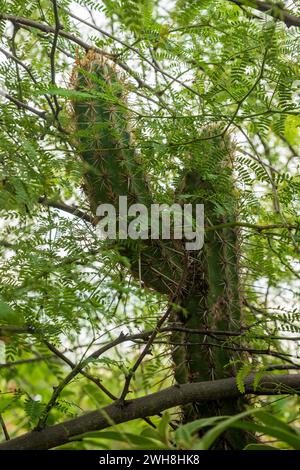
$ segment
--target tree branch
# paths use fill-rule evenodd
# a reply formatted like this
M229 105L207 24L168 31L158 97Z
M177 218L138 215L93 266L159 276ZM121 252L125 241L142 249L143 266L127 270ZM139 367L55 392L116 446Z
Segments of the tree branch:
M3 433L6 441L9 441L10 439L10 437L5 423L3 419L2 414L0 414L0 424L2 428Z
M21 66L28 74L33 82L38 86L38 82L35 77L31 70L30 66L29 66L23 62L15 56L1 47L0 46L0 51L7 59L11 59L12 60L17 64ZM51 110L55 116L55 110L48 95L44 93L45 98L47 101Z
M47 198L43 196L39 198L39 203L48 207L54 208L73 215L89 223L94 224L94 218L80 209L76 207L72 206L70 206L60 201L56 201L48 199Z
M44 361L50 360L54 358L53 356L38 356L40 357L36 357L27 359L19 360L12 362L0 363L0 369L16 367L20 365L39 362Z
M38 109L36 109L29 105L21 101L5 92L1 91L0 96L2 96L12 102L19 109L23 109L27 110L41 118L45 120L47 120L46 112Z
M152 332L147 341L147 343L134 365L131 369L125 380L125 384L119 400L122 402L124 401L129 391L130 383L136 371L142 362L145 357L150 351L154 341L156 337L159 333L160 328L170 315L172 311L172 303L162 317L158 322L155 328Z
M248 228L260 232L267 230L279 229L296 230L300 228L300 225L295 225L283 223L275 224L264 225L260 225L244 222L235 221L217 225L207 226L204 227L205 232L209 232L229 228ZM91 216L78 208L73 206L69 206L63 202L50 200L45 197L42 197L38 200L41 204L58 209L71 214L80 218L92 224L95 224L95 219Z
M64 30L60 29L59 32L59 36L63 37L83 48L86 52L92 50L111 59L116 61L120 67L131 75L135 79L139 86L147 89L152 92L155 92L155 90L138 76L138 74L131 70L127 64L120 61L116 60L115 56L102 50L99 47L89 44L81 39L70 33ZM31 19L8 14L0 13L0 19L9 21L15 24L30 28L34 28L47 34L55 34L55 28L49 25L42 23L37 22Z
M31 19L23 17L1 13L0 15L0 19L6 20L12 22L13 24L17 24L37 29L45 33L55 34L56 28L49 25L42 23L37 22ZM92 46L83 41L72 34L60 29L59 31L59 35L75 43L86 50L93 49L97 52L110 57L112 56L110 54L106 53L100 49Z
M56 0L52 0L53 6L53 12L55 20L55 28L51 51L50 53L51 73L51 81L54 87L56 86L56 76L55 57L58 40L60 30L62 26L60 22L57 3ZM60 109L61 109L57 99L56 95L54 95L54 100L56 108L55 118L56 117L57 119Z
M112 425L130 421L136 419L152 416L168 409L194 402L209 402L221 399L236 398L242 395L237 388L236 379L233 377L214 381L192 383L181 385L176 385L163 390L125 403L123 407L113 404L56 425L47 427L40 431L33 431L11 440L0 444L0 450L44 450L53 448L68 442L73 437L87 432L105 429ZM253 375L248 377L244 381L246 394L265 395L300 394L300 373L291 375L266 375L261 378L260 385L254 391L253 384Z
M300 17L291 14L287 11L278 3L274 4L257 0L226 0L239 6L243 6L252 8L268 15L272 17L277 20L284 22L288 28L292 26L300 27Z

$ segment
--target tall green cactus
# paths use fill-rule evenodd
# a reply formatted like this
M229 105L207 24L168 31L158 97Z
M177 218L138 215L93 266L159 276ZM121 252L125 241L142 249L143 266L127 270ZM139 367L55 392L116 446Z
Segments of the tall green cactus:
M176 301L184 309L173 313L172 322L189 329L215 329L231 331L238 329L241 318L241 305L238 274L238 234L234 228L207 231L203 249L198 252L187 252L179 241L155 240L139 240L133 245L119 239L115 246L130 259L132 274L141 278L145 285L171 297L176 292ZM90 52L75 69L74 82L75 89L91 93L90 99L76 99L73 104L78 138L78 149L86 167L85 188L93 212L100 203L116 204L119 195L127 195L129 203L139 202L149 206L154 201L150 186L142 169L142 165L134 148L132 134L128 127L126 100L122 95L122 83L114 67L100 55ZM192 203L204 203L206 224L213 225L234 221L236 206L231 168L232 146L229 138L213 137L211 128L211 138L203 139L202 164L196 168L191 167L184 170L181 181L174 197L180 203L180 193L192 194ZM229 362L237 358L232 350L210 344L217 342L206 335L194 334L180 331L172 333L174 376L179 384L187 382L218 379L233 375L234 371ZM212 404L194 404L183 409L183 420L187 421L202 417L240 412L243 403L233 400L222 400ZM217 446L224 448L242 448L247 440L246 435L230 432Z
M149 183L142 170L142 166L137 153L133 147L133 137L128 127L128 120L122 102L122 85L113 66L109 65L106 59L90 51L76 69L73 80L76 88L90 93L92 98L83 100L76 100L73 104L77 129L79 152L86 166L85 181L85 190L94 214L99 204L110 203L117 206L119 195L128 197L128 204L141 203L150 206L152 199ZM173 292L181 275L182 267L179 262L178 256L168 250L168 243L163 244L158 240L129 243L120 240L118 244L119 250L130 259L132 271L136 276L140 276L145 285L151 287L160 292ZM115 100L110 97L113 90L115 94Z
M193 258L190 264L190 273L187 277L186 294L182 303L188 313L186 317L177 313L178 320L188 328L227 331L236 331L240 329L241 317L241 301L239 283L239 253L238 234L236 228L223 228L225 229L207 231L203 249L198 255L192 254ZM192 196L193 203L204 202L206 225L214 226L235 221L236 199L231 166L231 161L234 148L228 137L218 137L206 138L220 133L216 129L207 130L201 145L202 159L198 168L192 168L184 171L181 191ZM219 379L235 375L233 362L239 359L238 355L208 335L174 333L172 342L183 344L174 350L173 357L175 364L175 377L178 383L194 381ZM195 404L184 409L184 420L188 421L203 417L233 414L241 412L245 400L228 399L209 404ZM217 442L220 448L243 448L252 437L232 430L226 435L224 440Z

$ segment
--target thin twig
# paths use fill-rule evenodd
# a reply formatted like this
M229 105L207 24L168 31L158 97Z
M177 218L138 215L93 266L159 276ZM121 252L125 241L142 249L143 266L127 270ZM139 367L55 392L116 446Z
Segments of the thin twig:
M10 437L5 423L1 413L0 414L0 424L2 428L4 436L6 441L9 441L10 439Z
M53 86L56 86L56 77L55 58L57 45L60 29L62 29L62 26L60 22L57 3L56 0L52 0L54 17L55 21L55 28L51 51L50 53L51 73L51 81ZM56 110L55 117L58 118L58 116L60 109L61 109L56 95L54 95L54 100L56 108Z

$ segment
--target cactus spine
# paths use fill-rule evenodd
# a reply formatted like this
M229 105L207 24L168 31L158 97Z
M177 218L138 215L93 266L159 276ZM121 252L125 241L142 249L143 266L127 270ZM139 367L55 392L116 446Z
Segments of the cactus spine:
M217 329L226 331L238 329L241 318L241 307L238 274L238 241L235 229L228 228L217 231L209 231L206 236L204 249L199 252L185 253L183 246L174 246L172 240L137 240L134 248L120 239L115 246L130 259L132 275L141 277L146 286L168 295L180 287L177 301L185 310L186 314L174 312L172 321L186 328L201 329ZM122 84L114 67L99 55L90 51L75 69L73 82L76 89L92 93L88 100L76 99L73 104L78 138L78 149L86 167L85 180L85 190L93 212L100 203L116 203L119 195L127 195L129 203L139 202L149 206L153 201L150 186L143 172L141 163L133 145L132 133L128 128L127 120L126 101L122 94ZM185 169L180 185L181 192L194 195L190 202L205 203L205 220L212 225L235 220L235 201L230 159L232 148L229 138L213 138L203 141L202 167ZM229 362L237 358L231 349L213 346L210 336L175 331L171 337L175 378L178 383L223 378L234 374ZM183 409L183 420L187 421L202 417L220 414L233 414L240 411L242 404L234 400L224 400L217 403L188 406ZM233 431L217 445L224 448L242 448L246 441L245 435L238 436Z

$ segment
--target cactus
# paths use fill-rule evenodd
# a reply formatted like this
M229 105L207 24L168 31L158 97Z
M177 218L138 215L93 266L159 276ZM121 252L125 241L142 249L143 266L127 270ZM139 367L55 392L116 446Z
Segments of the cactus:
M238 233L236 228L226 228L206 232L203 250L190 262L190 273L187 277L186 294L182 304L188 313L185 317L177 313L177 322L184 324L186 328L231 331L239 331L242 311L239 284L239 256ZM236 200L231 167L231 161L234 150L229 138L221 137L203 140L201 152L203 156L201 167L184 170L182 192L193 195L193 203L205 201L205 221L214 226L235 221ZM235 375L234 366L229 363L242 358L232 351L221 347L210 347L209 343L217 343L211 337L202 335L175 333L171 342L183 344L174 350L173 357L175 364L175 377L178 383L194 381L219 379ZM188 421L203 417L234 414L241 411L247 400L228 399L214 404L196 404L186 407L183 411L183 420ZM217 442L220 448L243 448L253 437L236 431L230 431L223 441ZM204 131L206 136L218 134L215 128Z
M94 213L99 204L109 203L117 205L119 195L128 196L128 204L141 203L151 206L152 198L149 184L142 170L142 166L138 155L133 146L133 134L128 127L128 121L124 108L118 103L122 98L122 86L114 67L103 57L90 51L76 69L72 81L76 89L91 93L91 99L85 100L75 100L73 106L78 138L78 149L86 167L84 187L90 203L91 209ZM160 240L143 240L142 245L139 240L134 243L119 239L118 246L119 251L130 259L133 274L140 277L145 285L163 293L172 292L180 279L182 268L177 257L168 250L168 243L162 244ZM112 89L116 95L115 101L106 97Z
M145 285L172 298L172 293L177 292L176 302L184 309L174 311L170 321L187 328L204 329L237 330L241 319L241 305L238 274L238 234L234 228L225 228L221 230L207 232L203 249L198 252L187 253L180 241L154 240L139 240L129 243L124 240L115 241L115 247L130 260L133 275L141 278ZM126 100L122 91L124 87L114 66L97 54L90 52L75 68L73 84L76 90L90 92L90 99L75 99L73 105L78 138L78 151L85 165L85 190L93 212L100 203L116 203L119 195L127 195L129 203L137 202L149 205L154 202L150 185L143 171L143 165L134 147L133 133L128 127ZM231 166L233 147L228 137L213 137L214 128L202 131L211 134L211 139L203 139L201 166L194 168L192 163L184 170L174 198L180 203L180 193L193 194L191 202L205 203L205 221L212 225L234 221L236 204ZM194 381L219 379L235 374L228 362L238 358L232 350L210 346L211 340L208 336L175 331L171 337L175 379L179 384ZM211 404L195 404L185 407L182 411L184 421L221 414L233 414L239 412L245 402L230 399ZM242 448L248 439L245 434L232 431L217 445L222 448Z

